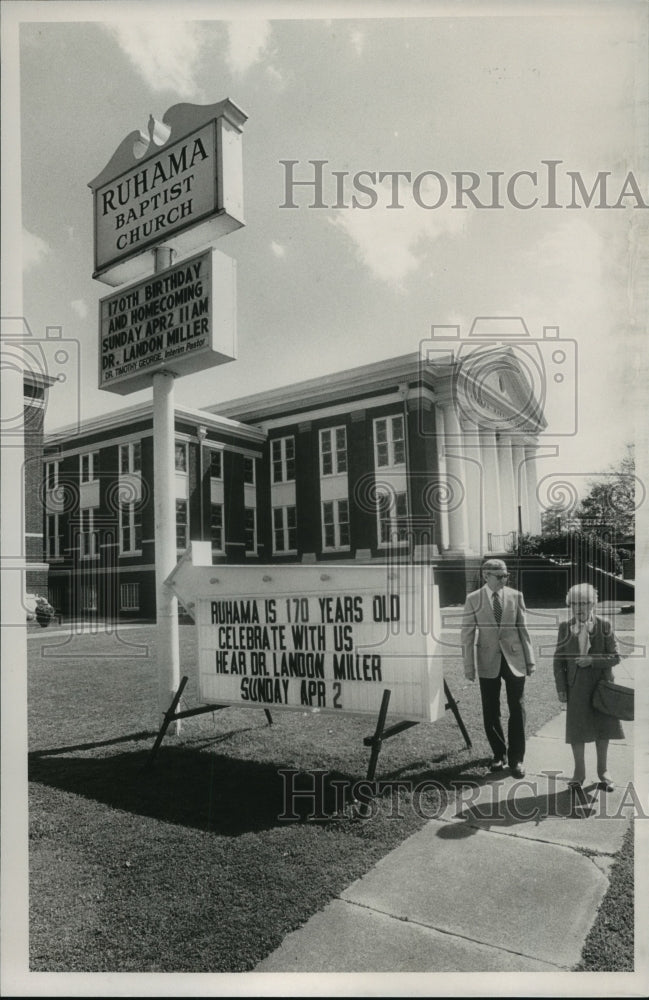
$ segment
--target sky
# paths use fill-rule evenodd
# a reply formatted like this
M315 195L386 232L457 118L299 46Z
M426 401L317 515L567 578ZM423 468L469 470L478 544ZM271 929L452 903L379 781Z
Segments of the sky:
M542 339L544 326L559 327L567 359L560 384L546 343L538 348L547 362L543 391L548 425L539 468L553 487L562 476L582 491L590 476L618 463L636 432L643 405L636 361L648 348L633 252L645 214L629 196L617 210L517 208L502 194L502 209L455 208L453 190L440 207L430 211L417 203L408 184L399 189L400 209L390 209L391 179L376 183L377 203L373 208L310 208L309 191L296 188L294 209L285 207L285 160L296 160L295 178L312 177L311 159L325 160L326 202L335 204L334 172L436 171L451 183L455 171L470 171L480 176L480 197L488 202L490 173L502 172L502 187L516 171L538 171L540 204L545 193L543 160L558 160L560 192L567 196L567 170L578 173L589 190L599 171L610 171L609 201L614 203L630 170L648 203L646 120L646 12L639 3L465 5L418 4L410 17L394 16L393 6L363 4L317 10L334 15L296 18L282 5L60 3L34 4L20 34L24 313L35 337L44 338L46 326L59 326L72 348L65 381L51 390L46 430L152 398L148 388L125 398L97 390L98 301L111 287L93 279L92 197L87 183L100 172L124 137L179 102L210 104L229 96L248 116L243 135L245 227L218 240L217 248L238 264L238 356L235 362L176 380L176 403L199 407L415 351L431 336L431 326L458 325L464 338L476 316L521 316L535 342ZM437 183L429 178L422 186L420 201L434 202ZM532 190L520 181L520 202ZM345 201L354 193L347 177Z

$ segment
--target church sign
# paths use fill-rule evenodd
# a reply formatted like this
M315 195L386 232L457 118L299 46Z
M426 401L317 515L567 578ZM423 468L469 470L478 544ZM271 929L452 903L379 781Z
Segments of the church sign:
M164 370L180 375L198 371L233 360L236 353L236 261L211 248L99 300L99 388L124 394L148 387L154 372Z
M231 101L227 100L210 106L176 105L167 111L161 123L150 117L148 139L138 130L124 140L104 170L90 183L94 200L95 266L94 277L114 286L152 271L149 251L158 246L171 247L180 257L243 225L241 142L241 133L246 117ZM145 154L136 159L136 150Z
M441 651L438 641L440 619L437 592L430 566L347 565L226 567L200 564L211 560L210 543L194 543L166 581L197 623L199 700L207 704L377 716L385 689L391 692L390 713L412 721L434 721L445 713Z

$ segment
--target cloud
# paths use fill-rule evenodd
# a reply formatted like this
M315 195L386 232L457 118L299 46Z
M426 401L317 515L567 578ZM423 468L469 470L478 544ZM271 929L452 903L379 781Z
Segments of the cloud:
M271 245L272 254L279 258L283 258L286 253L286 248L282 245L272 240Z
M204 40L204 36L199 25L189 22L173 21L149 22L124 22L117 24L106 23L102 26L114 37L122 50L150 87L156 91L170 90L184 98L198 95L198 89L195 76Z
M283 89L285 83L283 74L275 66L269 65L266 68L267 74L270 78L279 88Z
M561 453L565 462L564 468L583 468L584 459L592 454L594 463L600 463L600 450L607 458L626 420L602 419L604 411L624 399L629 414L627 427L632 428L634 407L639 412L634 396L640 386L633 373L634 336L628 324L628 274L625 262L628 249L626 237L596 226L584 217L573 217L554 226L526 251L524 262L536 277L517 305L531 331L541 332L544 325L558 326L561 340L543 344L541 352L544 360L541 389L548 427L547 436L576 429L561 441Z
M552 303L552 311L562 325L581 327L593 322L613 321L612 311L616 309L616 291L626 279L625 269L620 258L620 249L612 238L608 239L584 218L574 217L549 229L524 255L530 268L534 267L538 279L533 292L528 293L529 302L539 315L548 310L548 303Z
M23 270L26 271L37 265L51 252L51 248L43 239L23 228L23 238L22 242L23 256Z
M81 299L71 301L71 307L74 312L82 319L86 318L88 314L88 309L87 305L85 301Z
M361 56L365 45L365 33L359 29L351 31L350 35L350 39L353 47L357 54L357 55Z
M238 20L227 23L228 45L226 55L226 60L230 69L234 73L241 74L245 72L252 66L261 60L267 49L270 40L271 30L270 22L263 20Z
M465 229L467 213L455 211L445 205L437 209L424 209L413 199L410 187L403 181L399 193L399 203L405 207L392 209L387 207L392 201L392 179L386 178L382 183L374 185L378 198L376 206L364 210L351 208L339 211L329 221L347 235L354 245L358 259L369 268L373 275L402 290L404 279L421 265L431 244L444 235L458 235ZM433 205L440 192L434 190L429 178L425 178L420 190L420 201ZM364 201L368 196L362 195Z

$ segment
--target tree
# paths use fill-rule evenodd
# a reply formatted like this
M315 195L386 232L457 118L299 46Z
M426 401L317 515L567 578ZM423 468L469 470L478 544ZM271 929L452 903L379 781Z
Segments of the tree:
M560 505L555 505L541 512L541 532L543 536L552 536L564 534L570 531L578 530L582 527L572 507L568 508Z
M554 506L544 510L541 515L541 530L543 535L556 535L560 533L562 529L562 519L565 512L561 506Z
M636 483L633 445L627 445L627 452L617 467L613 467L597 481L592 482L588 493L582 500L576 512L583 533L594 535L617 546L624 538L635 533L635 497Z

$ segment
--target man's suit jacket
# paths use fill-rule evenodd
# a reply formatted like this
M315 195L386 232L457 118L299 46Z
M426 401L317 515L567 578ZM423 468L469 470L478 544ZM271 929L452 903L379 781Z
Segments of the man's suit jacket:
M526 624L526 610L522 593L505 586L499 593L503 609L500 627L496 622L492 605L492 592L486 585L469 594L466 599L462 623L461 636L465 674L469 679L474 679L476 666L479 677L494 678L498 676L501 666L501 654L509 665L524 675L532 672L535 666L533 648Z
M574 683L578 670L588 668L579 668L574 661L580 656L579 637L571 632L571 628L575 623L575 617L560 623L553 665L556 686L558 693L565 693ZM612 667L620 662L615 635L610 621L594 616L594 630L590 634L587 655L593 659L592 667L603 669L601 677L607 680L613 680Z

